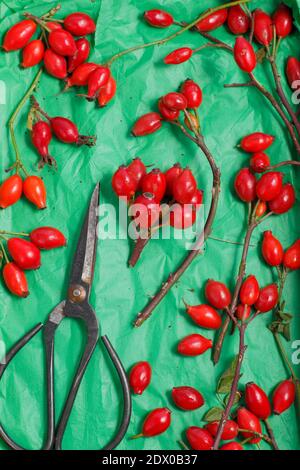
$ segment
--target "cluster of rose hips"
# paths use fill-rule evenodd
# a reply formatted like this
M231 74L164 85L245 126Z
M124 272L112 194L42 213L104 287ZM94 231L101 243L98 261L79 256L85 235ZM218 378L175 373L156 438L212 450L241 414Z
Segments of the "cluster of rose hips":
M300 239L296 240L285 252L280 241L275 237L271 231L264 232L262 247L262 253L265 260L267 264L273 267L278 267L282 265L285 269L294 270L300 269Z
M270 165L270 158L263 152L274 142L274 137L260 132L256 132L243 138L240 145L241 149L248 153L253 153L250 162L250 167L243 168L238 173L235 179L235 189L240 199L245 202L250 203L257 200L256 213L256 217L262 217L268 210L277 215L285 213L293 207L296 199L294 186L290 183L283 184L284 173L277 171L267 171ZM263 173L258 181L254 173L259 174Z
M46 189L43 181L40 177L32 175L25 177L24 182L19 173L17 173L4 180L0 187L0 208L4 209L17 203L21 199L22 194L32 203L39 209L46 209Z
M52 132L58 140L64 143L69 144L84 145L91 146L95 145L96 140L96 136L88 136L80 135L77 127L75 123L68 119L60 116L54 117L52 118L43 111L37 102L35 98L32 97L33 105L30 112L33 123L31 133L32 142L41 158L39 163L39 167L43 167L45 164L56 165L56 161L49 153L49 145L52 139ZM46 117L47 121L43 120L42 117Z
M159 168L152 169L148 174L146 167L140 158L135 158L128 166L121 165L112 177L112 187L117 196L125 198L133 205L137 205L137 210L134 217L137 220L141 230L148 230L159 222L164 220L164 208L163 203L170 207L169 216L170 225L179 229L184 229L193 225L196 219L197 211L202 203L203 197L203 192L197 188L197 183L192 172L188 167L184 168L178 163L173 166L163 173ZM139 209L138 205L145 207L144 211Z
M3 240L7 240L7 250L13 261L10 261L2 242L1 243L1 257L5 262L3 270L3 278L6 285L10 292L17 296L24 298L29 295L27 279L24 271L40 269L41 263L41 255L40 250L48 250L65 246L66 244L66 238L60 231L55 228L49 227L40 227L27 234L19 234L30 239L28 240L18 237L7 238L5 235L0 235ZM11 232L0 232L8 234Z
M87 96L88 101L97 100L100 106L104 106L114 97L116 90L116 83L110 72L109 68L105 66L87 62L91 50L90 42L84 36L94 33L96 29L96 24L90 16L81 12L75 12L67 16L64 20L56 19L46 15L40 18L30 14L26 14L27 18L11 27L5 35L2 48L7 52L14 51L22 49L22 67L28 68L39 64L43 61L46 71L53 77L66 81L66 88L73 86L88 86ZM38 25L42 31L42 36L38 39L32 39L36 32Z
M252 21L254 37L258 44L262 45L268 48L272 43L274 36L274 29L278 38L285 38L291 33L293 26L293 18L291 10L285 5L281 4L274 13L272 17L260 9L256 9L252 14L252 20L249 15L240 5L234 6L228 9L221 9L201 20L195 25L194 29L201 33L205 33L213 31L226 23L230 31L235 35L242 35L247 33L250 29ZM240 68L244 71L250 73L255 69L257 62L255 51L251 42L242 37L238 37L235 44L234 51L235 60ZM171 14L162 10L150 10L144 13L145 20L152 26L156 27L165 28L174 24L174 20ZM173 51L165 57L164 62L167 64L180 64L190 59L197 50L193 50L188 47L182 47ZM294 70L300 71L300 67L294 58L287 68L291 71L290 76L295 76ZM300 79L298 75L295 79Z
M136 122L132 130L132 134L137 137L147 135L155 132L161 128L162 120L167 121L178 121L181 112L185 112L185 124L189 129L199 131L199 124L196 109L202 104L202 91L198 84L190 79L188 79L183 82L179 92L171 92L159 99L158 104L159 113L155 112L148 113L140 117Z

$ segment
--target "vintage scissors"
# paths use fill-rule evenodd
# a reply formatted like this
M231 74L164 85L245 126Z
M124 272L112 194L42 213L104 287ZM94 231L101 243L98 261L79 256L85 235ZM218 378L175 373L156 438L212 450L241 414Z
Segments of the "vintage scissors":
M92 196L73 261L67 299L58 304L50 314L45 325L40 323L28 333L9 351L4 359L0 364L0 381L8 365L18 352L42 329L46 355L47 391L47 438L42 450L61 450L64 433L82 380L99 338L99 327L96 315L89 303L89 298L92 284L96 254L97 228L100 185L98 183ZM54 366L54 339L56 331L63 319L67 317L82 320L87 330L87 341L67 399L58 424L55 430ZM123 402L123 417L117 433L113 440L103 450L113 450L122 440L128 428L131 414L131 395L128 380L123 366L116 352L106 336L102 336L101 339L107 351L118 374L122 386ZM14 441L0 423L0 436L9 447L15 450L25 450Z

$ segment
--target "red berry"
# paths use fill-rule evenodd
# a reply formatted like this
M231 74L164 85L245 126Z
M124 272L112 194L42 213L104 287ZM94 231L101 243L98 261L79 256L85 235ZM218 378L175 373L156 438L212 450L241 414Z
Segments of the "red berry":
M51 48L54 52L63 56L74 56L77 50L75 41L73 37L69 32L62 29L58 29L50 32L48 38L49 44Z
M247 408L259 419L264 420L268 419L271 414L271 405L269 400L266 394L259 386L252 382L246 385L245 392L245 400Z
M27 19L21 21L14 25L9 29L5 35L2 47L7 52L18 50L23 48L29 41L35 32L37 27L36 23L32 19Z
M172 25L174 20L173 19L172 15L165 11L157 9L151 9L153 10L149 10L144 13L144 17L145 19L151 26L159 28L164 28L168 27Z
M40 177L34 176L29 176L24 180L23 187L23 192L26 198L31 202L39 209L46 209L46 189L43 181Z
M197 189L195 193L189 202L189 204L192 204L196 210L198 210L203 202L203 191Z
M198 84L193 81L194 80L188 79L182 84L182 85L180 90L187 100L187 107L190 108L197 108L201 105L202 101L202 91Z
M296 392L296 387L293 379L289 379L282 382L278 385L274 392L273 397L273 409L274 413L278 415L282 413L291 407L295 400Z
M291 32L293 28L293 18L291 10L286 5L282 4L281 3L273 15L273 21L276 31L277 36L283 38L287 37Z
M266 13L260 9L256 9L253 14L254 26L254 36L257 42L265 46L269 46L272 41L273 37L273 29L272 20L270 16Z
M3 275L4 281L7 287L11 293L20 297L24 298L28 296L29 294L27 280L24 272L13 262L10 262L4 265L3 271Z
M117 88L117 84L115 79L111 76L110 77L106 85L99 90L98 97L98 103L100 107L103 107L107 105L114 97L116 93Z
M180 112L181 111L175 110L173 110L165 106L163 102L163 99L161 98L158 103L158 108L160 113L165 120L173 121L178 119Z
M251 313L251 307L248 305L239 304L237 307L235 315L239 320L244 321L248 319L250 317Z
M66 79L67 87L78 86L85 86L88 84L88 80L90 75L93 71L99 67L100 66L94 63L85 63L80 65L79 65L74 71L72 75Z
M64 25L65 29L75 36L85 36L94 33L96 29L96 25L93 19L88 15L84 13L79 12L75 12L67 16L64 20Z
M300 61L297 59L293 57L289 57L287 63L286 69L286 73L288 81L289 84L292 89L298 89L300 86Z
M249 168L242 168L238 173L235 179L234 186L237 194L242 201L247 202L251 202L256 199L256 178L251 172Z
M69 57L68 60L68 73L72 73L78 66L82 64L88 59L90 52L90 45L89 41L85 38L81 38L76 41L76 50L75 54Z
M43 121L38 121L33 125L31 134L32 142L34 146L37 150L39 154L42 158L41 161L45 163L49 163L51 165L53 162L53 158L49 154L49 145L51 141L52 137L51 127L47 122Z
M45 50L44 58L44 62L45 68L48 73L56 78L60 79L64 79L67 75L67 64L66 59L62 56L56 53L50 49Z
M228 27L233 34L240 35L244 34L249 30L250 24L250 18L240 5L239 5L229 8L228 13L227 23Z
M247 73L251 73L255 69L257 61L255 52L253 47L251 43L242 37L237 37L234 47L234 57L236 62L240 69Z
M236 442L232 442L225 444L219 448L219 450L224 451L240 451L244 450L242 445L240 443Z
M236 438L238 434L238 426L236 422L232 420L228 420L225 424L221 437L221 440L230 440ZM205 426L205 429L214 437L216 437L219 425L219 421L215 421L210 423Z
M251 275L247 277L247 279L243 282L239 295L240 299L242 303L242 304L250 306L254 305L257 300L259 296L260 291L258 282L255 276Z
M196 29L201 32L208 32L216 29L223 25L226 21L228 12L227 9L220 9L201 20L195 25Z
M123 165L118 168L118 170L114 174L112 180L112 187L117 196L121 197L125 197L129 199L135 194L137 187L137 183L135 178L133 174Z
M144 422L142 430L142 437L151 437L156 436L165 432L169 427L171 423L171 411L167 408L157 408L149 413Z
M79 134L77 126L70 120L66 118L58 116L50 119L51 128L57 139L67 144L75 144L79 146L82 145L92 146L95 142L95 138L91 136L85 136Z
M283 264L286 268L293 270L295 270L300 269L300 240L297 240L292 246L288 248L284 255Z
M263 216L266 213L267 209L267 205L264 201L260 201L256 208L256 212L255 214L257 218L259 218Z
M130 372L129 379L130 385L133 392L135 394L141 395L149 385L151 380L152 372L151 367L149 363L144 361L145 362L139 362L135 364L132 368Z
M146 174L147 170L146 167L142 161L139 157L135 157L132 161L127 167L128 171L132 174L136 182L136 184L137 190L141 189L141 183L143 178Z
M164 96L162 99L164 105L172 110L176 110L180 111L186 109L187 105L187 100L183 94L181 93L175 92L171 92Z
M146 192L136 198L132 207L131 208L131 214L134 218L135 224L140 227L140 229L148 230L157 223L161 214L161 209L159 204L153 194Z
M191 204L187 204L183 205L179 204L172 204L170 212L170 225L175 228L179 230L184 230L190 227L195 223L197 215L195 207Z
M135 137L143 136L154 133L155 132L161 128L161 117L158 113L152 112L151 112L140 117L133 126L132 133Z
M28 43L23 50L22 55L22 59L21 66L25 68L33 67L34 66L40 63L43 59L45 51L45 49L43 41L39 39L37 39Z
M0 186L0 208L4 209L16 203L21 198L23 186L23 182L21 177L17 174L15 174L6 179Z
M242 432L242 434L245 439L251 438L249 443L253 444L257 444L261 441L261 437L252 437L254 432L261 434L262 432L261 424L259 420L255 415L245 408L239 408L237 412L237 422L240 429L248 430L253 432Z
M183 47L175 50L168 54L164 59L164 63L167 64L180 64L189 60L193 54L193 50L191 48L187 47Z
M270 165L270 158L266 154L262 152L258 152L258 153L253 154L250 161L250 168L256 173L261 173L265 172Z
M61 24L54 21L48 21L47 24L47 28L51 31L64 29L63 28Z
M271 284L261 289L260 292L259 297L255 305L256 310L262 313L265 313L274 309L278 302L278 288L276 284Z
M212 449L214 442L213 438L210 433L206 430L202 428L194 426L190 427L186 430L186 436L188 441L190 445L193 450L206 451L208 451Z
M205 402L203 397L201 393L195 389L191 387L185 386L180 387L174 387L172 390L172 398L176 406L181 409L187 411L194 410L199 408L203 406Z
M202 354L208 350L212 348L212 340L206 338L201 335L197 334L193 334L186 337L179 342L177 350L179 354L187 356L197 356Z
M40 227L30 232L30 238L31 242L35 245L41 250L47 250L61 247L66 246L66 239L62 232L55 228L49 227Z
M92 101L99 97L98 96L101 88L106 86L110 77L110 70L108 67L104 66L100 65L102 66L99 66L93 71L89 74L88 79L88 86L87 99L90 101Z
M296 201L296 197L295 190L292 184L290 183L286 183L288 184L283 185L279 195L270 201L269 206L270 210L275 214L282 214L288 212L294 205Z
M202 304L204 305L192 306L186 305L186 311L187 313L197 325L203 328L214 329L219 329L222 323L222 319L218 312L214 308L209 305Z
M208 302L214 307L218 309L225 309L230 305L231 301L231 294L227 286L223 283L212 280L208 280L205 287L205 295Z
M174 182L181 174L183 170L180 164L176 163L170 168L165 172L166 184L166 195L171 196L172 196L173 192L173 186Z
M19 238L10 238L7 243L7 248L15 263L23 270L29 270L38 269L41 264L41 256L40 251L32 242Z
M249 135L243 138L241 142L240 146L245 152L252 153L261 152L265 150L272 145L274 141L274 137L270 135L259 132L255 132L255 133Z
M257 197L261 200L266 202L271 201L279 196L281 192L283 185L283 173L279 172L272 171L264 174L256 184L256 191Z
M278 239L274 237L271 231L265 231L262 244L262 253L265 260L268 265L273 266L278 266L282 263L284 254L282 245Z
M174 180L173 187L173 196L175 200L181 204L189 204L191 200L195 194L197 189L197 183L193 175L191 170L189 168L185 168L179 176Z
M164 174L159 169L155 168L149 173L144 176L141 183L142 193L150 193L154 196L156 201L159 202L163 199L166 189L166 178Z

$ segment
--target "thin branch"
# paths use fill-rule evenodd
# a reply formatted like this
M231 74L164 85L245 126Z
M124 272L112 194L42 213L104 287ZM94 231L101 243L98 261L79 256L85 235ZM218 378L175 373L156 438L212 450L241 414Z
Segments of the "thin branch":
M264 421L268 435L271 441L272 447L273 445L274 450L279 450L278 444L277 444L273 430L269 423L267 419Z
M275 164L266 168L266 171L268 171L276 169L281 167L290 165L293 166L300 166L300 161L290 160L286 161L284 161L277 164Z

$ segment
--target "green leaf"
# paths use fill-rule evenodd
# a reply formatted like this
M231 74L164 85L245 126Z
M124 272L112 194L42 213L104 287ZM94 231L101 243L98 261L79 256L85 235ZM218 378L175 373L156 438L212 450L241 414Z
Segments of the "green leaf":
M222 417L224 409L217 407L213 407L207 412L203 418L203 421L208 422L220 421Z
M218 383L217 392L223 394L230 393L232 384L234 377L239 357L238 354L233 361L230 366L223 374L220 379Z
M239 403L240 400L242 396L242 393L238 391L237 391L235 395L234 402L233 401L233 406ZM230 395L231 394L228 394L225 399L224 402L225 405L227 405Z
M284 325L283 334L284 337L288 342L291 341L290 322L289 324Z

